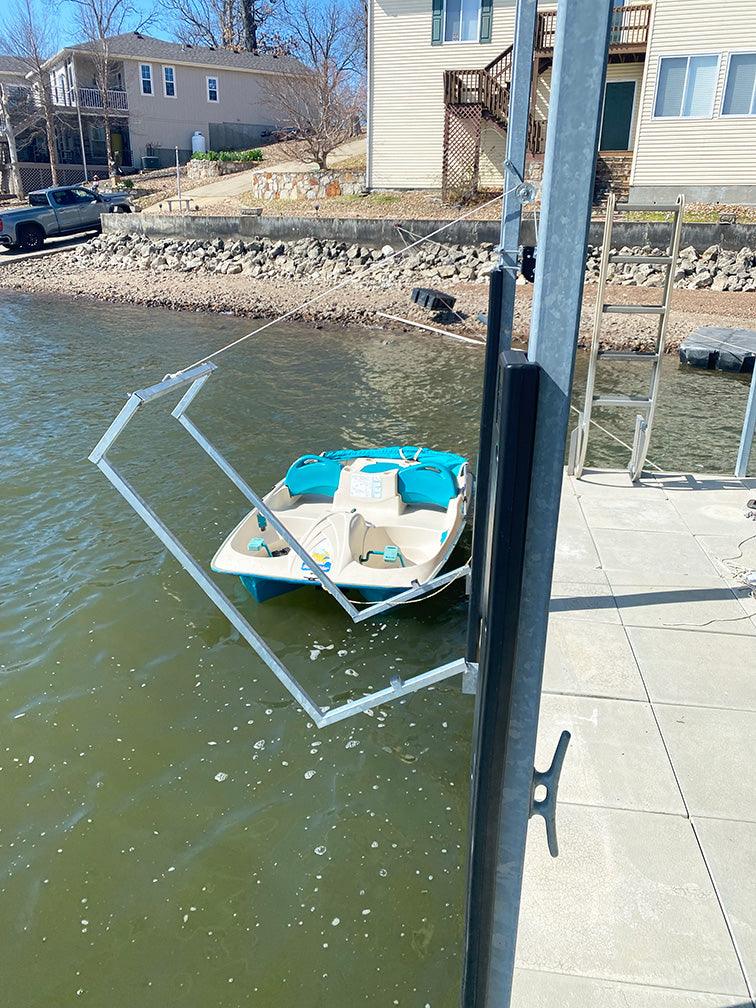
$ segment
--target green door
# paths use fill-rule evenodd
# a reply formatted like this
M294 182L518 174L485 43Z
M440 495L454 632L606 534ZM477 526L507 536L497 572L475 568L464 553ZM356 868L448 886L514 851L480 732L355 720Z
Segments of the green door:
M600 143L600 151L624 151L629 149L630 136L635 90L635 81L614 81L606 83L604 107Z

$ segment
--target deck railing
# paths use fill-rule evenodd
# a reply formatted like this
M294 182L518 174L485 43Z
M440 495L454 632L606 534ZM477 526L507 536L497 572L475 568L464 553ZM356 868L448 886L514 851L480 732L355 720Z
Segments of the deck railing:
M612 24L610 32L610 51L644 51L647 46L651 13L651 4L635 4L637 5L616 7L613 12ZM556 11L539 12L536 34L535 49L538 52L547 52L554 49L557 16Z
M63 92L59 91L53 91L53 100L55 105L70 108L76 108L78 95L78 106L83 110L100 110L106 107L105 103L107 100L107 109L114 111L128 111L128 100L126 90L107 89L106 93L97 88L81 87L77 89L67 89Z

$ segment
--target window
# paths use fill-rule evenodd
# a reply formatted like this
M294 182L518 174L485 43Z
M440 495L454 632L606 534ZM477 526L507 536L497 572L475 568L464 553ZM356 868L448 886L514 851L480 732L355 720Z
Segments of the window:
M152 68L151 65L145 64L140 64L141 94L150 96L153 95Z
M218 81L217 77L207 77L207 100L216 104L219 100L219 96Z
M163 66L163 75L164 93L166 97L174 98L176 97L175 74L174 66Z
M444 42L473 41L479 40L480 0L445 0L444 37Z
M756 115L756 53L734 53L730 55L722 107L722 115Z
M670 57L662 57L660 60L654 116L658 118L706 118L712 116L719 62L719 55L705 55Z

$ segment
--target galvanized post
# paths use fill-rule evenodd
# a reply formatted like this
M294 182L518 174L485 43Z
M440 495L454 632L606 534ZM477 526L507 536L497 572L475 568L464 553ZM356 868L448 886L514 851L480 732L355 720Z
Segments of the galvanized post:
M739 477L746 477L753 442L756 431L756 371L755 369L751 382L746 410L735 470L735 475Z
M488 842L496 843L496 854L487 870L487 883L493 890L492 925L488 937L487 971L473 994L466 982L461 1001L466 1008L506 1008L510 1005L528 820L533 813L534 759L569 406L580 315L585 258L613 0L561 0L558 9L543 187L542 216L528 358L541 367L529 506L514 654L508 669L503 654L495 667L480 672L511 677L507 710L498 710L499 729L506 732L505 755L499 786L500 804L498 828ZM468 929L480 923L468 918Z
M480 502L488 501L491 461L494 402L500 353L511 348L516 283L519 261L519 239L522 211L523 193L516 184L524 179L527 142L534 38L537 14L537 0L517 0L508 119L506 158L503 170L504 187L498 264L491 276L487 332L487 341L481 414L481 428L476 481L476 499ZM473 555L466 659L472 663L477 659L481 612L480 575L486 564L486 507L481 505L475 509L473 539Z

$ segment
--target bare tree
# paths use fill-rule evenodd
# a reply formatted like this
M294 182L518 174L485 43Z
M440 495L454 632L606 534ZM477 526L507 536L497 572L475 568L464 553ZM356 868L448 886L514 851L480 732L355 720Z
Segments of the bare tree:
M112 110L110 106L108 93L114 68L111 47L111 38L127 31L137 31L147 26L151 19L151 15L145 16L132 0L68 0L77 12L80 31L89 43L95 82L101 94L103 103L102 120L104 131L108 172L111 177L115 175L116 166L114 158L111 131Z
M184 43L195 44L255 53L285 48L284 40L276 29L276 15L275 0L168 0L166 5L169 15L171 28Z
M24 195L23 186L19 168L16 138L16 128L11 112L11 105L4 84L0 82L0 134L5 136L9 154L12 191L20 198Z
M299 0L296 6L286 6L283 27L292 40L292 51L303 64L302 72L279 72L268 87L268 96L279 121L291 138L289 156L307 155L322 169L326 168L328 154L358 132L361 112L364 48L364 40L358 26L364 7L362 0L328 0L324 5L316 5L309 0Z
M58 49L53 18L55 11L53 5L35 0L16 0L3 23L2 32L12 48L12 53L21 61L25 76L29 79L35 100L31 103L44 123L44 128L53 185L58 185L58 166L56 112L49 75L46 65L48 59Z

